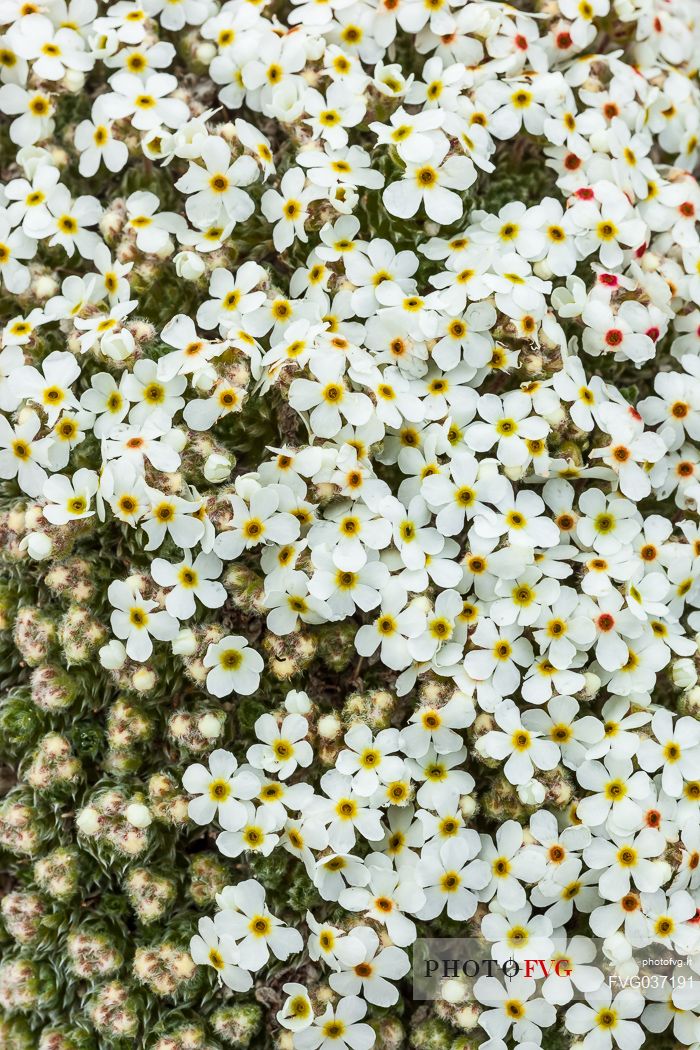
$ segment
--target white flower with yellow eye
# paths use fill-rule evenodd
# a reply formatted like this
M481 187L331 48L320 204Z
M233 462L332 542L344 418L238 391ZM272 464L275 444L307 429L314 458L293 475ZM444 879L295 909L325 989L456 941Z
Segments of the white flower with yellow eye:
M282 1027L292 1032L298 1032L308 1027L313 1021L314 1013L306 986L292 982L284 985L282 989L287 996L281 1008L276 1015L277 1020Z
M342 964L353 965L359 962L362 958L364 953L362 944L351 935L327 922L319 922L311 911L306 912L306 922L311 932L307 942L307 946L310 958L314 961L322 960L330 969L338 970Z
M49 467L51 442L50 438L36 438L42 426L39 417L33 410L23 414L21 422L13 428L4 416L0 416L0 478L7 479L16 478L21 489L28 495L34 497L40 494L47 479L47 473L45 468Z
M219 981L236 992L247 992L252 986L251 974L239 966L239 951L232 937L218 936L214 921L207 916L199 920L198 928L199 932L190 939L190 954L194 962L199 965L207 965L213 967Z
M213 224L231 221L238 223L245 221L253 213L254 207L252 199L241 187L247 186L259 179L259 169L253 158L245 154L232 161L230 148L220 136L210 136L202 143L200 158L203 164L191 162L188 170L175 185L183 194L190 194L185 205L187 216L197 226L204 228Z
M73 353L65 351L54 351L42 361L41 371L31 365L18 368L13 377L17 384L17 389L21 396L40 408L45 414L50 427L54 424L62 411L68 408L78 409L78 402L70 388L80 375L80 367Z
M188 111L186 104L181 100L168 97L178 88L177 78L171 74L159 73L152 73L144 80L132 73L121 71L110 77L111 94L105 99L105 111L108 116L118 120L128 116L133 127L141 131L149 131L161 125L171 128L179 127L187 119Z
M281 780L288 778L298 766L308 767L313 759L313 751L306 738L310 729L307 720L299 714L288 714L280 725L271 714L263 714L255 721L255 736L263 743L252 745L247 752L248 761L255 767L278 774Z
M234 691L240 695L249 695L256 691L265 662L257 651L249 647L247 639L237 635L229 635L217 642L209 645L204 658L204 667L209 669L206 680L207 689L212 695L223 697Z
M381 730L375 737L367 725L359 724L352 727L345 735L344 741L348 748L341 751L336 761L336 769L341 773L351 775L353 788L359 794L366 797L372 795L380 785L401 779L405 773L403 760L396 753L399 746L399 735L396 729Z
M373 1029L369 1024L359 1023L366 1013L367 1007L363 999L356 996L348 996L339 1000L335 1007L328 1003L323 1014L315 1018L311 1026L296 1034L294 1040L294 1050L368 1050L374 1043L376 1037Z
M303 939L298 930L288 927L278 918L270 913L265 900L265 888L253 878L228 887L216 898L223 910L217 913L215 920L217 931L221 936L230 936L238 945L241 965L255 972L266 964L271 954L279 960L284 961L303 948Z
M223 567L220 559L212 553L199 553L193 563L191 552L186 551L182 560L178 563L173 563L159 557L151 563L151 574L155 582L163 587L170 588L165 599L165 610L182 621L194 615L196 608L195 597L206 608L214 609L222 606L227 598L227 593L222 584L217 581Z
M253 798L258 788L258 779L251 773L239 769L235 756L227 750L217 749L210 754L208 761L209 769L199 763L188 766L183 775L183 785L186 791L197 796L189 801L188 808L189 817L200 825L210 824L216 815L230 827L242 826L245 821L247 812L241 801Z
M92 516L95 512L91 508L91 501L97 490L98 478L96 473L86 468L80 468L70 479L60 474L55 474L49 477L43 487L43 494L49 502L43 509L43 516L54 525L63 525L70 521L84 519Z
M507 759L503 771L510 783L517 785L528 783L532 779L535 769L552 770L560 759L560 751L555 741L544 739L538 731L526 729L523 725L518 707L510 700L503 700L497 706L493 715L500 730L491 730L478 740L476 746L479 753L489 758L500 760Z
M174 639L179 629L178 621L164 611L159 611L157 603L143 598L139 590L124 581L114 580L108 588L108 598L114 609L111 615L111 626L118 639L125 640L126 652L131 659L140 662L148 660L153 650L151 636L163 641L170 641Z

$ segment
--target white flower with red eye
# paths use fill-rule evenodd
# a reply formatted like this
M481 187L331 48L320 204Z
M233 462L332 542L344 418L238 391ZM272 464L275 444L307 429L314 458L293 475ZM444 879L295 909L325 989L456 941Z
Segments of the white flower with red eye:
M583 320L586 326L583 337L583 345L587 352L595 356L603 354L613 354L618 361L628 359L639 365L654 357L655 353L655 342L647 333L648 327L648 316L642 305L630 300L625 301L617 309L598 299L590 298L583 311Z
M602 417L610 438L609 445L591 450L591 456L601 460L617 474L621 492L633 501L638 501L646 497L651 491L651 483L646 465L653 465L663 458L667 451L664 441L655 433L644 430L641 421L628 412L620 411L620 406L609 404L601 409Z

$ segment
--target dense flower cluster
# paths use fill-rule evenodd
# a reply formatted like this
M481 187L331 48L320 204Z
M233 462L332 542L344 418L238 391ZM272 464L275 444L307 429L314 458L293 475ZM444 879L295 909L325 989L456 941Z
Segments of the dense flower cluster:
M19 948L0 969L0 1004L8 1016L55 1010L59 996L33 948L50 927L46 903L75 899L82 854L118 878L140 928L161 920L179 897L178 857L187 856L189 910L135 949L99 923L65 932L69 972L91 985L81 1008L97 1046L137 1038L162 1050L209 1047L202 1029L144 1027L139 1001L197 1002L219 984L224 1003L265 1004L267 1037L293 1050L395 1048L404 1037L390 1012L400 1001L413 1046L533 1050L552 1036L586 1050L635 1050L662 1033L677 1045L700 1047L700 709L695 632L700 629L700 191L693 173L700 157L700 113L693 0L553 0L514 7L492 0L116 0L0 1L0 282L0 464L8 695L3 724L33 743L0 814L2 848L34 866L2 898L3 928ZM569 981L530 976L453 981L433 1008L410 1005L409 950L417 937L469 932L495 960L540 954L565 961ZM614 988L608 976L652 946L691 956L696 985ZM221 1007L212 1028L224 1045L246 1047L258 1025ZM76 800L57 839L35 816L36 801ZM91 680L95 712L109 693L106 718L71 726ZM42 1050L85 1045L59 1026L42 1030Z

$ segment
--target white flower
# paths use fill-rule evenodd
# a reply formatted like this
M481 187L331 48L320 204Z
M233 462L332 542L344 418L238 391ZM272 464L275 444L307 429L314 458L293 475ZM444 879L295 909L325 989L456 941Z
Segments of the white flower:
M247 759L254 767L277 773L282 780L292 775L298 765L305 767L309 766L313 757L311 746L306 740L309 729L307 720L298 714L287 714L280 727L272 715L265 714L256 719L255 730L257 738L263 742L252 746L247 751Z
M622 990L613 998L611 987L605 984L597 991L588 994L586 1003L576 1003L568 1009L564 1020L567 1029L575 1035L582 1036L582 1050L609 1050L613 1043L623 1050L638 1050L644 1043L644 1030L632 1019L639 1017L644 1006L644 997L637 991L631 988Z
M413 216L422 203L429 218L439 223L447 225L458 220L463 213L463 202L457 191L465 191L476 179L476 170L470 159L463 156L447 156L450 143L444 138L433 145L433 150L425 162L407 162L405 175L401 180L390 184L384 190L382 200L391 214L404 218Z
M397 581L390 581L384 589L381 605L376 618L372 624L361 626L355 638L355 647L362 656L371 656L379 647L382 663L394 670L401 670L408 666L412 659L408 644L409 640L420 635L425 625L425 616L416 608L406 607L407 593Z
M218 901L223 910L217 913L215 921L217 931L220 935L232 938L237 943L240 965L256 972L266 963L271 953L282 962L301 950L303 943L301 935L296 929L289 928L278 918L270 913L265 900L265 890L258 881L251 879L239 883L233 887L227 887L219 896Z
M7 479L16 477L21 489L30 496L39 496L47 479L47 473L50 438L36 438L41 428L40 418L33 410L23 415L23 421L12 428L4 416L0 417L0 477Z
M352 930L351 939L361 944L361 953L354 962L342 962L337 972L329 974L329 983L335 992L342 996L360 996L371 1004L384 1007L393 1005L398 1000L399 994L394 982L406 974L410 966L408 955L402 949L392 946L380 947L379 937L370 927L360 926Z
M366 1012L366 1003L356 996L348 996L341 999L335 1007L328 1003L323 1014L315 1018L312 1025L296 1033L294 1037L295 1050L368 1050L374 1044L375 1032L369 1025L361 1022Z
M94 472L82 467L70 478L57 474L48 478L43 487L43 494L50 502L43 510L43 516L54 525L62 525L69 521L90 517L95 513L90 508L92 498L97 490L98 478Z
M237 635L228 635L220 641L209 645L203 661L205 668L210 669L206 677L206 686L209 692L218 697L226 696L233 692L243 695L251 695L258 687L261 673L265 664L259 653L249 647L247 639Z
M169 641L175 637L179 628L178 621L166 612L156 611L158 607L156 602L143 599L138 589L130 587L127 582L115 580L108 587L108 596L111 603L115 608L111 615L111 626L118 639L126 639L126 653L133 660L142 662L148 659L153 649L151 635L160 641Z
M352 789L365 798L375 793L381 782L385 784L400 779L405 771L402 759L394 753L399 749L399 735L396 729L386 729L379 732L375 738L368 726L360 724L352 727L345 735L344 741L348 747L339 754L336 763L338 772L352 776Z
M554 741L541 739L540 735L527 729L523 726L517 706L511 700L503 700L497 706L493 715L502 731L490 731L476 743L478 750L489 757L501 760L507 757L503 772L511 783L518 785L527 783L532 777L535 768L547 770L554 768L559 758L559 750Z
M189 816L198 824L209 824L217 813L220 820L228 826L233 826L237 823L242 826L246 816L246 811L240 800L252 798L257 793L258 785L257 778L244 771L237 771L238 764L234 755L224 749L217 749L209 755L209 769L199 763L189 766L183 776L183 785L190 794L199 794L189 802L188 809Z
M160 125L173 128L177 127L186 119L188 111L185 102L167 97L177 88L177 79L170 74L153 73L143 80L136 75L126 72L118 72L110 78L111 93L105 98L105 111L111 118L120 119L128 116L134 128L143 131L151 130Z
M181 620L187 619L194 615L196 607L195 597L207 608L218 608L226 602L227 594L225 588L216 580L222 569L222 562L212 553L199 553L193 563L190 552L186 552L183 560L178 563L172 563L157 557L151 564L151 574L156 583L169 588L165 601L166 610L173 616Z
M177 188L190 195L186 203L187 214L191 221L202 227L229 220L238 223L245 221L253 212L253 201L240 187L249 185L258 178L258 168L253 158L244 155L232 161L230 148L222 138L212 135L206 139L201 148L201 158L205 165L191 163L188 171L178 181Z
M214 920L205 916L198 923L199 934L192 937L190 941L190 953L194 962L200 965L210 965L215 969L218 979L228 987L239 992L246 992L252 985L252 979L249 973L238 965L240 952L232 938L218 935Z
M421 861L422 881L426 900L417 916L423 920L433 919L445 909L451 919L466 921L474 915L478 905L477 891L483 890L490 881L490 873L488 863L474 858L479 854L480 844L477 832L465 829L458 837L444 843L436 853Z
M313 1009L306 987L300 984L291 982L283 985L283 990L287 997L281 1009L276 1015L278 1022L285 1028L293 1032L299 1032L313 1023Z

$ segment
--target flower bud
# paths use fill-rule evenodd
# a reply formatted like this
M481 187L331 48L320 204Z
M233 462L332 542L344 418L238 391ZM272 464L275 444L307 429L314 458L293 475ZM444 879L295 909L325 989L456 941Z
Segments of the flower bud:
M152 822L152 817L149 808L141 803L131 803L126 810L126 819L131 825L137 828L147 828Z
M175 255L173 260L177 275L185 280L192 281L198 280L205 273L205 264L203 259L196 252L186 251L182 251Z
M213 484L218 484L227 480L231 474L232 466L232 462L229 457L218 453L211 453L208 457L203 468L203 474L207 481Z

